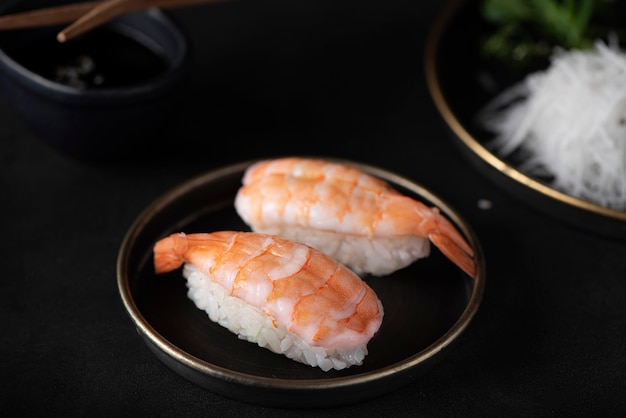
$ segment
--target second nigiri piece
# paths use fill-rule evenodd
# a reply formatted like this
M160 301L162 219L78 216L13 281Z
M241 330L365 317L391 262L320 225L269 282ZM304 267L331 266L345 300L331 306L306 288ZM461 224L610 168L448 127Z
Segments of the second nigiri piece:
M175 233L159 240L154 247L154 265L156 274L168 272L183 266L183 275L187 279L188 297L201 309L206 311L210 319L246 340L302 363L318 367L325 371L332 369L338 370L361 364L368 352L367 344L382 324L383 306L374 291L353 272L327 255L309 246L282 238L253 232L218 231L210 233Z
M470 276L475 277L476 269L473 250L455 226L434 207L429 207L419 201L398 192L386 182L352 166L313 158L288 157L260 161L247 168L235 199L235 208L240 216L254 231L277 235L308 244L326 253L359 274L386 275L409 265L418 259L429 256L431 241L448 258Z

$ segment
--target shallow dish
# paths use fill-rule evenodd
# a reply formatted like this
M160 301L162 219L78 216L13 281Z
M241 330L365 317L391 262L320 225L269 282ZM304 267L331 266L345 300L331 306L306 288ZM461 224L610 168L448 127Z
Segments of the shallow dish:
M235 212L233 201L245 170L252 162L243 162L206 173L181 184L160 197L141 213L127 233L120 248L117 263L118 286L124 305L143 340L159 359L180 375L216 393L246 402L271 406L313 408L357 402L391 391L413 380L442 357L466 328L476 313L484 293L485 267L481 247L474 233L455 211L429 191L406 179L375 167L344 161L386 180L403 193L439 207L456 225L476 251L477 279L470 279L433 247L431 256L385 278L364 277L377 293L386 310L383 324L368 346L369 353L362 365L339 371L333 370L326 372L294 361L241 339L213 322L187 298L185 281L180 271L155 276L152 265L152 246L159 239L173 232L205 232L229 229L249 230Z
M486 26L479 12L480 0L452 0L445 5L432 27L427 41L425 59L425 73L430 94L447 127L463 153L474 166L491 181L524 203L570 225L598 234L623 240L626 236L626 212L608 208L573 197L551 187L547 181L522 171L514 157L503 158L491 152L485 145L493 136L477 127L474 121L477 112L505 88L520 80L524 75L519 75L517 79L486 63L479 55L479 44L481 36L485 34Z

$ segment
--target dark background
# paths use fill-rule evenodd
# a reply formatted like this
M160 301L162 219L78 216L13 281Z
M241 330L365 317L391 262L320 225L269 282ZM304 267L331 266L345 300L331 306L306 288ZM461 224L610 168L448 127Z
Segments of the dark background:
M400 1L252 1L248 0L169 11L190 35L195 55L189 89L180 117L172 120L174 134L169 140L153 144L138 160L93 163L63 156L31 135L12 114L10 102L0 101L0 258L2 265L0 289L0 412L5 416L429 416L615 416L626 411L624 397L626 386L626 245L623 240L600 236L544 214L492 183L465 159L444 125L429 96L424 75L424 48L431 24L444 2ZM153 355L138 336L119 298L115 268L117 253L125 233L142 210L164 192L193 176L226 164L252 158L289 154L309 154L345 158L391 170L427 187L462 213L481 240L487 264L487 287L479 312L445 360L398 391L357 404L311 411L262 407L218 396L175 374ZM478 208L481 198L493 202L490 210Z

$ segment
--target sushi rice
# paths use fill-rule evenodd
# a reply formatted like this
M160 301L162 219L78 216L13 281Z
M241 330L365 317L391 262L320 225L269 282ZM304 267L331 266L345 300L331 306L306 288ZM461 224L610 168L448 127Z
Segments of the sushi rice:
M354 365L361 365L367 354L367 345L365 344L350 349L340 348L328 348L312 346L296 335L292 333L283 325L274 320L271 316L266 316L256 308L235 297L231 296L221 285L216 283L190 263L185 263L183 270L183 275L187 280L188 296L194 303L197 308L206 312L210 320L229 330L241 339L254 343L275 353L283 355L293 360L327 371L332 369L341 370Z
M407 267L416 260L429 257L431 249L429 238L408 235L403 237L380 237L358 236L318 230L312 233L311 229L288 225L289 226L265 227L257 227L256 230L265 233L288 237L295 241L303 242L341 261L353 271L359 275L370 274L377 276L382 276L390 274L397 270Z

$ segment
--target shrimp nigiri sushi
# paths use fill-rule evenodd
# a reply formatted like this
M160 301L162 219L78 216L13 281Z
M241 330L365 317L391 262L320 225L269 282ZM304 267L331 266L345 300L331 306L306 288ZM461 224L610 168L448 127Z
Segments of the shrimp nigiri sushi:
M302 363L327 371L331 369L341 370L354 365L361 365L368 352L367 344L382 325L383 307L375 292L356 274L327 255L309 246L280 237L252 232L219 231L210 233L174 233L156 242L154 246L154 267L157 274L169 272L182 266L189 297L199 309L205 310L211 320L226 328L243 339Z
M253 231L281 236L310 245L326 253L359 274L366 273L378 276L386 275L409 265L418 259L429 256L431 241L449 259L473 278L477 274L473 250L453 224L441 214L438 208L430 207L393 189L389 183L354 167L339 163L309 158L287 157L253 163L245 172L234 202L237 213Z

